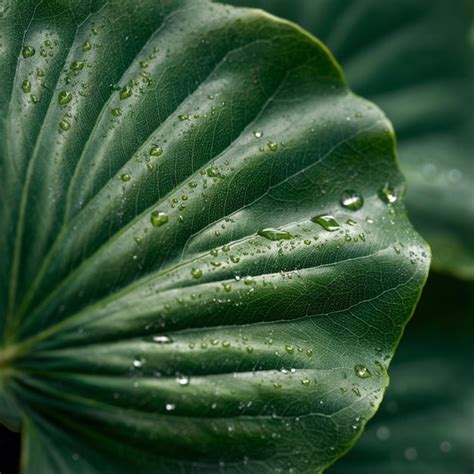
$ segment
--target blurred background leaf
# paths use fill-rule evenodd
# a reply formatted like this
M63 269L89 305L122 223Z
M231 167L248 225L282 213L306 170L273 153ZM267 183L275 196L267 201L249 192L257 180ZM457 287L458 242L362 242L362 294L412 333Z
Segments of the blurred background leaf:
M407 205L410 218L419 232L426 238L433 249L433 269L468 279L474 279L474 247L471 242L474 231L474 40L474 2L470 0L399 0L383 2L376 0L232 0L235 5L258 7L298 23L324 41L341 64L352 89L373 101L384 110L393 123L398 139L399 158L408 183Z

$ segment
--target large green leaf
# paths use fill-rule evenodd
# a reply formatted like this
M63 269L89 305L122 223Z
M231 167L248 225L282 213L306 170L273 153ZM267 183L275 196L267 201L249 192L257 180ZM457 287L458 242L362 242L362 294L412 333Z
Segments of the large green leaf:
M466 367L466 361L472 359L472 337L474 326L474 287L472 282L462 282L433 274L429 279L417 308L414 319L408 326L391 367L391 383L380 409L351 453L328 471L332 473L351 474L381 473L388 474L437 474L474 472L474 430L474 381Z
M350 85L355 91L371 99L386 112L396 131L401 165L408 182L407 205L409 215L418 231L427 239L433 250L434 269L454 274L460 277L474 279L474 247L471 242L474 231L474 86L474 3L470 0L393 0L389 1L369 0L232 0L233 4L258 6L299 23L325 42L342 65Z
M379 405L388 380L386 369L421 290L429 263L426 246L410 226L403 205L404 183L395 161L393 131L379 109L350 93L332 56L321 44L295 26L262 13L193 0L66 1L49 2L13 2L1 21L0 123L1 193L0 419L23 432L23 473L237 472L319 472L349 449Z

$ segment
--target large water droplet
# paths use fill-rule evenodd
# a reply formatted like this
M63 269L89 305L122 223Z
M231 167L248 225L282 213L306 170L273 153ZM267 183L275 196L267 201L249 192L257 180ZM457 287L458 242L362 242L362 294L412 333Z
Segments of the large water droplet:
M161 226L165 224L169 221L169 217L168 216L165 212L159 211L153 211L150 216L150 222L151 222L153 226L157 227Z
M258 229L257 234L268 239L273 241L284 240L289 240L293 238L293 237L290 233L286 231L273 228L266 228L262 229Z
M332 215L326 214L322 214L324 215L319 215L312 218L311 217L312 222L316 223L320 225L327 231L335 231L339 229L340 227L338 223Z
M363 205L364 201L361 195L353 190L348 190L342 193L341 200L341 205L346 208L353 210L359 210Z

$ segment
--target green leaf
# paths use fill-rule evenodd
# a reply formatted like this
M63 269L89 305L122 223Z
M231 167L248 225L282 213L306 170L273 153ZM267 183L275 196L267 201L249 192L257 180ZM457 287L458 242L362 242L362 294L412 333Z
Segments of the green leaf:
M429 278L413 320L408 326L391 367L391 383L380 409L351 453L328 471L333 474L382 472L388 474L408 473L425 474L435 474L471 472L474 465L472 450L474 443L472 402L474 395L474 380L466 373L466 361L472 357L470 348L472 344L474 303L472 282L462 282L433 274Z
M341 0L232 0L233 4L258 6L299 23L325 42L342 65L349 83L354 90L373 101L385 111L395 128L402 169L408 181L407 208L416 229L427 239L433 250L433 268L463 278L474 279L474 247L471 242L474 231L474 203L472 185L474 178L473 154L474 150L474 87L474 8L472 2L465 0L451 2L443 0L401 0L381 2L377 0L361 0L354 2Z
M396 164L392 126L376 107L349 92L339 68L325 46L295 26L254 10L242 10L198 0L180 1L58 2L13 2L2 22L0 89L1 224L0 261L2 265L0 320L0 420L21 423L23 434L23 473L217 472L273 472L278 469L318 473L350 448L379 404L388 381L386 369L422 289L429 263L428 248L409 224L403 204L404 182Z

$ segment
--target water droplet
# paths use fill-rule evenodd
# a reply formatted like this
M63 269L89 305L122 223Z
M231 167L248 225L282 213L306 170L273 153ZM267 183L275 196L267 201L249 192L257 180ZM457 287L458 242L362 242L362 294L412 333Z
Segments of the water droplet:
M284 240L289 240L293 238L293 237L290 233L286 231L273 228L263 228L265 229L261 229L257 230L257 234L268 239L273 241Z
M188 376L184 375L178 375L176 378L176 382L181 386L185 386L189 385L190 379Z
M147 61L140 61L139 64L140 67L143 68L147 68L149 65Z
M158 343L166 343L164 344L172 343L173 341L171 337L164 335L156 335L158 336L153 336L152 341Z
M387 183L386 183L384 187L380 189L379 194L379 195L384 202L388 204L393 204L397 201L398 197L398 194L396 190L392 186Z
M222 345L223 348L229 348L230 346L230 342L228 341L223 341L221 345Z
M149 154L151 156L158 157L162 155L163 151L164 150L160 147L157 147L155 146L150 149Z
M72 61L70 68L74 71L79 71L83 69L85 64L84 61L74 61L73 63Z
M132 365L134 366L132 367L138 368L142 367L144 362L142 361L144 360L140 359L136 358L138 359L134 359Z
M116 117L121 116L122 114L122 112L120 108L115 108L111 110L112 115Z
M301 380L302 385L306 387L310 385L310 380L307 378L305 378Z
M24 58L28 58L34 56L35 52L35 48L31 46L25 46L22 50L22 54Z
M316 216L312 218L311 217L312 222L316 223L320 225L327 231L335 231L339 229L340 227L338 223L332 215L327 214L323 214L323 215Z
M159 211L153 211L151 214L150 218L150 222L151 222L153 226L157 227L161 226L165 224L169 221L169 217L168 216L165 212Z
M130 175L126 174L122 174L121 176L120 174L120 179L122 182L126 182L130 181L131 177Z
M178 114L178 119L181 121L185 121L189 120L189 115L183 114L179 115Z
M168 403L165 405L166 411L171 411L175 410L176 406L176 405L172 403Z
M211 167L207 169L206 172L209 177L218 177L219 175L218 169Z
M360 194L356 192L351 190L347 190L342 194L341 199L341 205L346 208L353 210L359 210L363 206L364 200Z
M361 378L366 378L371 376L371 374L368 368L360 364L359 364L355 366L354 369L356 376L357 376Z
M132 95L132 88L130 84L128 84L122 88L119 94L120 100L124 100L128 98Z
M22 87L23 92L27 93L31 92L31 84L29 80L24 80L21 87Z
M92 44L88 40L84 42L82 48L83 52L86 52L91 50L92 48Z
M286 352L290 354L294 354L294 347L289 345L286 345L285 348Z
M64 119L60 121L59 125L60 129L64 131L68 131L70 128L70 122L68 120Z
M203 275L203 274L202 270L195 268L194 267L191 271L191 274L193 278L198 279L202 277Z
M269 141L268 140L267 145L270 151L275 152L277 151L278 147L277 143L273 142L274 141Z
M263 132L261 131L254 131L253 133L256 138L261 138L263 136Z
M59 105L63 107L70 103L73 97L71 92L67 91L61 91L58 96L58 101Z

